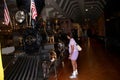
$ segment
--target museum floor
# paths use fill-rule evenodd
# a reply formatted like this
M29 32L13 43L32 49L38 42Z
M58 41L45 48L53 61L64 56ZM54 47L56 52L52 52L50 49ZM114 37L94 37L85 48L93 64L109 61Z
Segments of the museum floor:
M79 74L78 74L77 78L74 79L70 79L69 76L70 76L72 71L72 67L69 59L68 58L68 53L66 50L64 54L66 55L64 58L63 63L60 61L58 61L56 68L56 74L54 70L55 69L51 69L50 74L49 72L48 80L120 80L120 76L119 78L120 72L120 54L116 51L114 51L106 49L104 43L95 39L88 39L88 41L83 40L81 44L81 45L83 49L80 53L79 51L79 56L77 61L78 65L78 70ZM41 76L43 75L41 66L39 63L40 59L39 61L40 56L23 56L16 58L12 58L16 56L10 55L9 56L3 55L3 61L4 65L3 65L5 73L5 80L44 80ZM23 52L22 56L24 54ZM12 62L9 61L11 60ZM14 62L15 60L15 64Z
M50 78L48 79L50 80L120 80L120 76L119 78L120 72L120 54L114 51L112 51L105 49L104 44L94 39L88 39L88 40L87 44L86 42L82 42L82 44L83 50L79 53L79 57L77 61L78 63L78 69L79 73L76 79L70 79L69 76L71 75L72 69L71 64L69 60L69 59L66 58L64 61L64 66L60 65L59 66L57 70L57 79L55 78L54 74L51 74Z

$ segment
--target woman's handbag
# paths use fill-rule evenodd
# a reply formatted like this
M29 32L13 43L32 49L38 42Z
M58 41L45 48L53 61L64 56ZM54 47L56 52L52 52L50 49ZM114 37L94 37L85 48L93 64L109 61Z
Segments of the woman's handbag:
M76 46L78 50L78 51L82 51L82 47L80 45L76 44Z

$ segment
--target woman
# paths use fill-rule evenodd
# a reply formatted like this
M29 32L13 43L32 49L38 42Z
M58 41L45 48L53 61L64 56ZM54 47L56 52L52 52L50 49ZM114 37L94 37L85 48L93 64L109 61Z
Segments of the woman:
M71 61L72 66L73 70L73 72L71 76L69 77L72 78L76 78L77 73L78 75L77 66L77 62L76 61L78 57L79 53L76 47L76 43L73 37L72 38L72 34L67 34L67 38L70 40L69 43L69 58Z

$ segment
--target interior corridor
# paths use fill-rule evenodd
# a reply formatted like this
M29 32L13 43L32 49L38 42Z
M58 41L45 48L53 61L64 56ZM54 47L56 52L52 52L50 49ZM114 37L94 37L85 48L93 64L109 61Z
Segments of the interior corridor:
M74 80L120 80L120 76L119 78L120 72L120 66L119 68L120 64L120 54L116 52L111 50L111 51L106 49L104 43L101 43L101 42L94 39L88 39L88 42L83 41L81 45L83 49L79 54L79 57L77 63L78 61L78 71L79 73L76 79L71 79ZM68 77L70 76L72 71L72 67L69 59L66 57L64 61L64 65L62 65L62 64L57 67L57 77L55 77L54 73L51 74L49 80L72 80ZM68 54L67 52L63 54Z

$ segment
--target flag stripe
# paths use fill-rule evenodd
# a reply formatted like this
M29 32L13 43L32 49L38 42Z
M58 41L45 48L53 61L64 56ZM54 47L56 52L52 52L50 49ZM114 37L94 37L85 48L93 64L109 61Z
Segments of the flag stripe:
M37 12L34 0L32 0L31 5L32 17L32 19L36 19L37 15Z
M5 4L4 7L4 24L7 25L8 25L10 21L8 8L7 7L6 3L3 4Z

